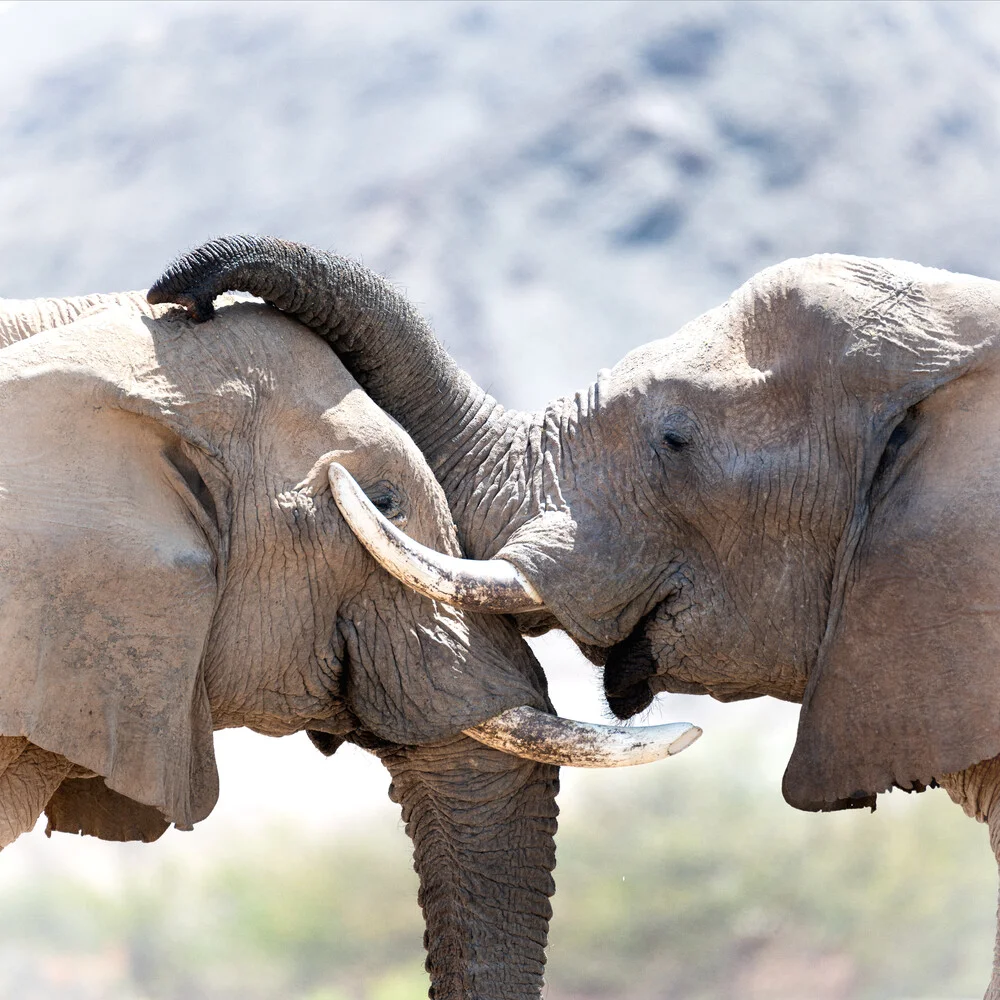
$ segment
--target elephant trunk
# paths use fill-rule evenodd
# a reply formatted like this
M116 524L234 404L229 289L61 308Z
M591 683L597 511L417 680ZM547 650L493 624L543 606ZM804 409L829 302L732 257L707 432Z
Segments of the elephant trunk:
M244 291L262 298L303 323L326 340L374 401L406 427L443 485L454 462L475 452L485 453L490 445L480 442L484 429L494 433L505 421L503 408L457 366L410 303L381 277L354 261L273 237L233 236L218 238L178 258L150 288L148 302L182 304L197 322L212 318L214 297L228 290Z
M414 865L420 879L419 901L426 920L425 942L432 1000L536 1000L541 996L555 861L558 768L520 759L488 748L465 736L433 747L385 747L375 750L392 775L391 798L400 804L407 832L414 844Z
M384 279L352 260L292 242L261 236L232 236L215 239L179 257L152 286L147 296L151 303L180 303L198 322L212 318L214 297L230 289L257 295L304 324L328 342L351 373L379 406L399 421L420 448L446 494L464 552L475 559L493 555L522 523L547 507L560 488L550 464L562 423L574 418L574 405L550 407L543 415L506 410L453 361L412 305Z

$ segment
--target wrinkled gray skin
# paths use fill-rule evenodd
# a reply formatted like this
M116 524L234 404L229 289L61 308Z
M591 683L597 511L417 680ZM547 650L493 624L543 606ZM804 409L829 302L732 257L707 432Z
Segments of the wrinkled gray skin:
M444 496L411 439L363 393L326 345L299 325L259 305L230 305L211 329L194 327L181 310L151 309L138 293L80 299L0 302L0 650L4 666L0 728L0 847L31 827L44 807L52 829L119 839L155 840L171 821L185 828L207 816L218 794L211 730L240 725L274 736L305 729L327 754L347 739L375 752L392 774L392 797L401 805L419 873L433 998L517 1000L540 995L554 860L557 769L502 754L460 734L462 729L522 703L548 708L543 676L526 645L505 617L466 615L409 591L373 563L341 517L330 495L325 469L334 458L346 467L384 512L424 544L460 554Z
M517 616L522 632L561 627L603 668L608 704L622 718L643 709L658 692L704 692L723 700L769 695L803 704L798 737L784 780L785 799L801 809L824 810L870 805L891 786L920 790L938 781L970 814L990 823L992 843L1000 849L1000 682L1000 448L1000 284L899 262L828 256L786 262L758 274L724 303L667 338L636 349L583 393L553 401L538 413L507 412L453 363L409 304L386 283L353 262L286 242L253 236L217 240L179 260L152 289L153 298L182 302L198 318L208 318L213 294L231 288L257 293L326 337L361 384L408 429L443 485L468 555L506 558L521 568L544 599L546 611ZM987 997L1000 998L1000 966Z

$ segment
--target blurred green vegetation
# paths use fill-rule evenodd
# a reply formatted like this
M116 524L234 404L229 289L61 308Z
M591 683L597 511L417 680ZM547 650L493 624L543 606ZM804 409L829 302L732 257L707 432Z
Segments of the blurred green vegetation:
M688 770L667 783L636 772L587 803L562 830L549 964L550 997L687 1000L880 1000L981 997L990 975L996 904L996 869L985 828L971 820L939 790L911 797L899 792L880 797L878 810L806 815L783 804L779 789L731 772L738 755L729 761L730 772Z
M883 797L877 814L805 815L785 807L773 782L734 767L739 754L682 767L669 763L571 790L562 815L547 1000L886 1000L981 997L991 965L996 875L984 828L965 817L943 792ZM285 828L232 839L224 856L212 855L193 869L167 857L108 886L51 874L10 888L0 900L0 995L32 1000L209 1000L424 1000L427 986L408 841L400 828L331 835L325 842Z

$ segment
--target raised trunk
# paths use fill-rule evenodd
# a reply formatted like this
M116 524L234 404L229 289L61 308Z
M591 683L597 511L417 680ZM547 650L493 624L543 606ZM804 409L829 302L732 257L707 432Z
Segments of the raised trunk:
M501 507L510 517L502 523L509 534L513 521L535 513L529 497L532 474L521 463L533 443L538 450L541 422L527 414L506 411L454 362L413 307L383 279L356 262L301 245L268 237L236 236L217 239L179 258L149 290L150 303L179 302L199 321L211 318L214 297L230 289L258 295L324 337L372 399L405 427L427 459L447 495L466 555L485 559L499 548L490 528L503 520L481 507Z
M302 245L268 237L234 236L215 240L175 261L149 291L150 302L180 302L200 321L211 317L214 296L231 289L260 296L327 339L353 375L379 405L406 426L423 452L445 463L454 449L472 440L481 427L498 419L499 405L456 365L412 306L388 282L356 262Z
M466 556L489 559L519 525L542 509L558 504L559 485L554 473L552 435L560 432L563 415L559 408L542 415L507 411L454 362L410 303L386 281L356 262L298 244L269 237L235 236L216 239L178 258L153 285L148 296L151 303L177 302L185 306L198 321L212 318L214 297L228 290L247 292L264 299L323 337L374 401L402 424L425 456L446 493Z
M432 1000L536 1000L541 996L555 857L558 768L514 758L462 737L435 747L384 747L375 749L392 776L391 798L400 804L407 831L414 844L414 865L420 879L419 901L426 920L425 942Z

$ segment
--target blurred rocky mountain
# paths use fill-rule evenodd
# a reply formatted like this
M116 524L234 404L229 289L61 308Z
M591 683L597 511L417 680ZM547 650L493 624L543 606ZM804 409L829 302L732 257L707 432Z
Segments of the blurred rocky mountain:
M757 269L790 256L832 251L894 256L1000 278L1000 6L970 2L501 2L61 3L0 0L0 296L64 295L148 285L177 252L222 232L269 232L359 257L391 278L422 306L462 363L507 404L530 407L585 385L598 369L719 302ZM797 816L779 800L780 775L795 733L795 706L754 702L726 705L681 696L665 699L664 718L691 718L711 731L695 753L665 764L676 784L622 798L620 773L565 773L550 996L627 998L592 984L608 974L638 996L843 997L970 996L988 977L992 864L986 836L939 792L881 805L878 815ZM40 903L4 882L0 993L65 999L71 995L139 997L127 982L165 970L157 996L196 997L193 968L219 998L229 975L244 998L251 987L292 998L303 974L354 949L372 976L396 926L382 910L334 917L300 904L302 884L326 905L362 897L317 878L295 839L269 855L306 873L294 883L236 851L264 815L315 828L334 828L360 802L384 798L378 762L346 747L328 762L302 741L220 733L223 799L211 820L192 834L169 833L156 851L75 838L24 838L4 852L3 879L24 872ZM564 715L601 718L600 690L565 636L549 635L538 646ZM221 917L193 891L198 859L231 857L276 904L231 906L234 882L216 881ZM131 892L67 895L66 872L99 870L99 858ZM336 841L334 854L353 878L370 879ZM675 983L682 964L704 977L691 988ZM164 851L179 860L160 879L152 866ZM408 935L422 993L417 927ZM36 960L69 941L71 959ZM399 822L369 805L365 822Z
M582 385L632 347L662 335L723 298L755 270L786 257L830 250L910 258L928 264L1000 277L1000 184L1000 8L977 3L492 3L365 3L1 4L0 31L6 62L0 77L0 294L17 297L145 286L174 254L219 232L273 232L358 256L408 290L465 365L510 405L532 406Z

